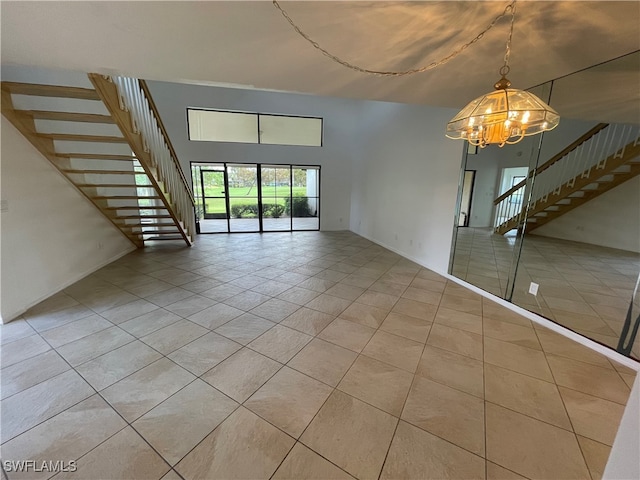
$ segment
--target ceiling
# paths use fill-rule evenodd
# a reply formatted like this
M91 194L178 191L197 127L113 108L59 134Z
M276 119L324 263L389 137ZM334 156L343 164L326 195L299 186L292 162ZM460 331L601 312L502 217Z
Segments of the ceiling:
M401 78L384 78L357 73L331 61L297 35L270 1L246 2L146 2L111 1L107 2L1 1L1 63L129 75L154 80L216 84L233 84L258 88L351 98L369 99L459 108L492 87L502 63L510 19L504 18L480 40L446 64L428 72ZM281 2L301 28L328 50L347 60L369 68L399 70L422 66L444 57L482 31L506 7L508 1L344 2L304 2ZM518 3L509 76L515 88L527 88L630 52L640 48L640 2L580 1L522 1Z

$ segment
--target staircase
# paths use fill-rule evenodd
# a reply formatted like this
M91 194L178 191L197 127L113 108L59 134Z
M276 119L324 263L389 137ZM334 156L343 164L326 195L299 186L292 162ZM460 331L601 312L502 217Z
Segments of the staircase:
M528 177L494 200L496 207L496 227L493 232L502 235L521 225L526 218L526 232L528 233L640 174L640 127L633 125L617 125L599 124L544 164L530 172Z
M137 247L143 247L146 241L180 240L192 246L195 230L193 195L144 81L125 77L108 77L90 73L68 85L1 82L2 113L58 171Z

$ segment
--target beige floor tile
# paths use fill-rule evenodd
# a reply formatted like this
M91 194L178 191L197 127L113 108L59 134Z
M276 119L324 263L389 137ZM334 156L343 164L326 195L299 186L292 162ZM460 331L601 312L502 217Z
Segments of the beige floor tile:
M352 285L348 285L343 283L338 283L326 291L325 293L334 296L347 300L351 301L355 301L366 289Z
M209 329L215 329L236 318L243 315L243 311L234 307L222 303L218 303L188 317L189 320Z
M362 354L405 370L411 373L415 372L424 347L422 343L411 340L379 330L380 331L376 332L362 352Z
M273 298L250 310L251 313L273 322L280 322L300 308L297 304L285 301L278 298Z
M94 395L42 423L21 435L2 445L2 452L3 460L13 460L17 461L27 459L34 460L38 462L61 459L66 462L75 461L83 455L126 426L126 422L98 395ZM46 471L38 473L32 471L28 473L15 472L9 475L11 479L47 479L51 474Z
M321 331L317 337L349 349L356 352L361 352L375 332L375 329L346 320L337 318Z
M484 381L483 362L461 355L427 345L425 348L418 366L416 374L484 399Z
M238 404L198 378L193 382L148 412L133 423L133 427L145 438L166 461L174 465L181 459L236 409Z
M34 330L41 332L94 314L94 312L85 306L79 304L74 300L76 304L60 310L43 310L36 313L30 311L24 314L23 316Z
M620 372L620 375L624 381L630 389L633 388L633 385L636 379L636 375L633 375Z
M560 392L573 426L574 431L578 434L607 445L612 446L624 411L624 406L616 403L563 387L559 387Z
M243 345L246 345L274 326L274 323L251 314L247 313L219 327L215 330L215 332Z
M527 480L526 478L516 473L506 469L502 467L491 462L487 461L486 464L486 480Z
M55 479L68 479L97 480L101 479L120 480L128 480L132 478L143 480L157 480L171 469L162 459L131 427L127 427L77 461L77 471L58 474Z
M528 478L548 478L581 479L589 478L589 474L574 434L565 430L517 413L491 403L486 403L486 425L487 459Z
M551 368L557 384L565 387L625 405L630 394L630 390L615 370L609 370L574 360L553 355L547 355L547 359Z
M384 320L389 312L388 310L373 306L356 303L352 303L339 317L372 328L378 328Z
M351 303L350 301L324 293L318 296L306 304L306 307L315 310L334 316L337 316L345 310Z
M397 419L342 392L334 391L301 437L301 442L355 477L363 479L377 478L380 472L397 423ZM347 444L351 448L344 448Z
M359 303L378 307L387 310L391 310L400 297L395 295L391 295L386 293L378 292L370 290L366 290L361 296L356 299L356 302Z
M419 273L418 276L414 278L410 285L412 287L435 292L439 293L443 293L446 285L446 279L422 278Z
M225 304L244 311L248 311L269 300L271 297L267 295L253 291L244 291L244 292L224 300ZM287 284L287 290L289 287Z
M73 366L77 366L128 343L134 340L134 337L118 327L115 326L82 338L58 348L58 353Z
M321 293L298 286L295 286L277 296L277 298L296 304L300 306L304 305L320 294Z
M445 291L440 302L440 306L459 311L478 315L482 315L482 306L481 297L478 296L470 298L466 296L460 296L456 294L449 294Z
M498 366L550 382L554 381L544 353L540 351L485 337L484 340L484 359L486 363Z
M406 315L414 317L428 322L432 322L435 316L437 309L436 305L433 305L405 298L400 298L392 309L392 312Z
M38 335L32 335L17 340L2 346L0 350L0 363L4 369L9 366L23 361L41 354L51 349L51 347Z
M158 309L158 306L144 299L139 299L126 304L118 306L101 313L101 316L115 324L119 324L134 318L151 312Z
M485 480L485 463L483 459L436 436L422 430L405 422L400 421L380 478L385 480L429 478L438 479L469 479Z
M194 295L194 293L190 291L179 287L175 287L168 290L160 292L156 294L146 297L146 300L160 307L166 307L166 306L176 302L190 297ZM170 280L169 283L173 283Z
M2 443L11 439L79 402L87 398L95 392L73 369L60 374L5 399L0 402L1 423L2 427L0 434Z
M244 404L244 406L295 438L299 437L331 393L332 389L326 385L294 370L286 367L280 370L248 399Z
M112 323L98 315L93 315L71 322L59 327L54 328L41 333L42 337L54 348L56 348L63 345L113 326Z
M172 324L181 319L178 315L163 309L158 309L149 313L139 316L127 321L120 323L119 327L131 334L139 338Z
M569 358L601 367L611 369L612 367L606 357L590 349L544 327L538 326L536 331L542 347L545 353Z
M269 280L250 288L253 289L252 290L261 294L273 297L278 295L289 289L292 286L287 283L274 280Z
M269 478L274 473L293 445L295 441L290 437L243 407L240 407L210 434L176 466L177 472L187 480L208 478L231 479L248 479Z
M226 283L226 284L219 285L207 290L200 292L201 295L216 301L221 302L231 297L241 293L245 290L240 287ZM228 281L226 280L219 280L222 281Z
M215 305L216 301L200 295L195 295L168 305L163 308L183 318L187 318L211 306Z
M281 364L244 347L203 375L202 379L238 402L242 403L248 398L281 368Z
M483 351L482 336L455 328L451 328L443 325L433 324L426 344L429 345L473 358L477 360L482 360Z
M374 283L368 287L368 290L376 292L379 292L395 296L400 296L409 288L405 285L382 280L379 280Z
M302 307L291 315L284 319L280 324L307 334L315 336L334 320L334 316L308 308Z
M553 310L554 320L558 323L575 331L579 330L597 334L613 336L619 337L612 328L599 317L574 313L572 312L566 312L559 310Z
M421 343L425 343L431 327L431 322L414 317L393 312L390 312L380 327L381 330L416 341Z
M401 418L410 423L432 433L480 456L484 456L484 401L479 398L454 389L419 376L416 376L408 396Z
M298 284L299 287L307 289L312 290L318 293L322 293L324 292L336 284L336 282L331 281L313 277L310 278Z
M166 358L162 358L103 390L102 395L128 422L132 422L195 379L193 375Z
M435 292L418 288L410 286L402 293L402 297L408 299L418 301L424 303L435 305L439 305L441 299L442 293Z
M286 363L298 353L313 337L287 327L280 325L276 325L259 337L251 342L248 347L268 357L281 363Z
M184 319L180 320L170 325L145 336L139 339L161 353L167 355L209 332L207 329L188 320Z
M355 286L366 289L368 288L378 280L376 276L360 275L355 273L347 276L340 282L345 284Z
M521 326L506 322L489 318L485 318L483 322L483 331L485 336L533 349L542 350L535 331L533 328Z
M611 448L608 446L584 437L577 435L577 439L592 477L593 480L598 480L602 479L603 475L610 453Z
M440 306L437 311L434 321L435 323L481 335L483 332L483 320L482 316L450 309L445 307Z
M403 406L414 376L405 371L365 356L359 356L351 367L338 386L338 389L367 403L383 410L397 417L401 414Z
M3 345L35 334L36 332L25 319L18 319L5 324L0 324L0 344Z
M572 427L568 417L561 397L555 384L551 383L489 364L485 364L485 384L486 400L510 409L571 431Z
M161 480L182 480L182 478L174 471L176 470L170 470L167 474L162 477Z
M79 366L75 368L84 378L89 384L99 391L107 387L140 369L161 358L162 355L140 341L136 340L111 351Z
M46 352L2 369L0 373L0 398L3 399L22 391L59 374L71 368L53 349Z
M274 480L298 480L302 479L315 480L348 480L354 478L319 455L300 443L296 444L282 463L272 478Z
M176 363L197 376L201 375L212 368L231 355L243 347L235 342L213 332L206 334L168 355L168 357Z
M314 339L293 358L288 364L288 366L325 383L335 387L340 381L352 364L358 355L352 351L333 344L320 339Z

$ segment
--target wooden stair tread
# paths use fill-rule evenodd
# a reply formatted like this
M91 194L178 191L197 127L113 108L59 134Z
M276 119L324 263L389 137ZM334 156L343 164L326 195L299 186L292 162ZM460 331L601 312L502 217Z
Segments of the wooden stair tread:
M63 121L89 123L115 124L114 119L109 115L72 112L36 110L17 110L16 112L21 115L26 115L32 117L33 119L48 120Z
M67 158L86 159L91 160L95 159L100 160L133 161L136 160L136 156L120 155L99 154L91 153L68 153L58 152L54 155L59 158Z
M115 217L116 220L141 219L157 219L162 218L169 219L173 218L169 215L131 215L127 216L119 216Z
M70 98L92 100L101 100L95 89L41 84L35 84L15 82L2 82L2 89L13 94L36 96L54 97L61 98Z
M76 184L77 187L82 188L146 188L151 187L146 185L128 184Z
M63 169L62 171L69 174L85 174L96 175L94 174L100 175L104 174L113 175L130 175L141 174L145 172L137 172L133 170L128 170L123 171L119 170L90 170L68 169Z
M65 141L92 142L99 143L128 143L124 137L114 136L90 135L71 134L55 133L39 133L38 136L52 140Z
M133 196L126 195L128 196L92 196L91 198L98 200L120 199L124 200L125 199L161 199L161 197L159 196ZM148 208L157 208L155 207L145 207ZM139 208L146 208L144 207L136 207Z
M104 210L166 210L166 206L160 206L162 205L149 207L147 206L135 206L130 205L126 206L106 207L105 206ZM119 198L121 197L117 197L115 198Z

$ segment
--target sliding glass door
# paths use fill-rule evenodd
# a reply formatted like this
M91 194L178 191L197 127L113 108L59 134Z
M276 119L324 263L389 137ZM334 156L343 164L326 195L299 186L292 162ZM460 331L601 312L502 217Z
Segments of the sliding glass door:
M320 198L320 167L316 166L192 163L192 169L199 224L201 233L275 232L282 231L319 230Z

